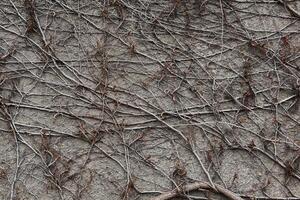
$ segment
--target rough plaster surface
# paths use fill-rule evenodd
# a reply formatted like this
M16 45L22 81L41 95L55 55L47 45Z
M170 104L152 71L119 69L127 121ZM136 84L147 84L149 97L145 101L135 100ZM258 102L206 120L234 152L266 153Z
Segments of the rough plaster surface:
M287 198L296 199L300 197L300 136L299 117L300 91L299 54L300 46L299 21L300 1L240 1L217 0L208 1L170 0L103 0L99 1L81 0L6 0L0 2L0 83L1 105L0 130L0 199L73 199L96 200L115 199L151 199L165 192L199 181L211 184L218 184L243 198ZM227 199L214 191L205 189L181 194L180 199Z

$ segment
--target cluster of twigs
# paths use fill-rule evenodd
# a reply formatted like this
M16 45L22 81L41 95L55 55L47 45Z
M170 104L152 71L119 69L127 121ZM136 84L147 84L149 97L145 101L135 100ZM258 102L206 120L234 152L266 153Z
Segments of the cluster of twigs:
M234 200L241 199L300 199L300 181L300 83L299 2L278 0L271 1L208 0L139 0L135 1L125 0L82 1L60 0L9 0L1 2L0 43L0 135L2 139L0 169L0 199L153 199L158 200L179 198L186 199L203 199L226 198Z

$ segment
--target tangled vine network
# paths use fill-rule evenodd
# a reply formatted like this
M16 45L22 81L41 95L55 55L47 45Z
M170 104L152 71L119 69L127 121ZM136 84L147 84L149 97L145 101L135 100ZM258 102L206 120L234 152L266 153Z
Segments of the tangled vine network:
M168 200L173 199L300 199L300 10L300 1L294 0L1 0L0 8L0 199L18 200L33 199L99 200L114 199L130 200L137 199Z

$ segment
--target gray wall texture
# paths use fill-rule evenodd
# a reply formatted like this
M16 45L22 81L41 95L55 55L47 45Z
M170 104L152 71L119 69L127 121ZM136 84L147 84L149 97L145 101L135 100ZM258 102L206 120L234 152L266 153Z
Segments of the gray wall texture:
M192 199L300 199L300 1L284 0L1 0L0 5L0 194L0 199L19 200L73 200Z

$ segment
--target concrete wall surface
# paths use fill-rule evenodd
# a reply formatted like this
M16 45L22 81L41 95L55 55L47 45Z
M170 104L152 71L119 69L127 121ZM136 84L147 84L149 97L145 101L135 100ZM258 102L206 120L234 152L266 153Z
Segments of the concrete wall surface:
M111 200L216 199L300 199L300 8L300 1L293 0L84 0L1 0L0 8L0 200Z

